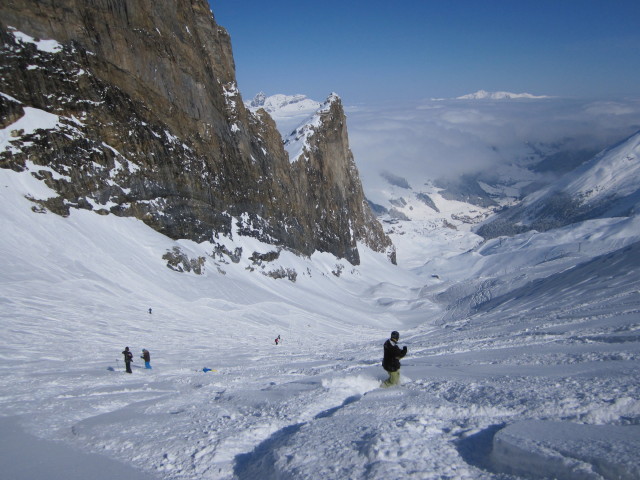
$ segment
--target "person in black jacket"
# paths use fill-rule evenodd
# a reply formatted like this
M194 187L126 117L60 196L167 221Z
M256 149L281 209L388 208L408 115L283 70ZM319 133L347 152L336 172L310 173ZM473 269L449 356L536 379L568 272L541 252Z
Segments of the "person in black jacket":
M382 383L382 387L387 387L399 384L400 372L400 359L404 357L407 353L407 348L405 345L401 350L398 346L397 343L399 339L399 332L393 330L389 339L384 343L384 355L382 365L385 370L389 374L389 378Z
M124 348L126 349L122 352L124 359L126 369L126 373L132 373L131 368L131 363L133 359L133 355L128 346Z

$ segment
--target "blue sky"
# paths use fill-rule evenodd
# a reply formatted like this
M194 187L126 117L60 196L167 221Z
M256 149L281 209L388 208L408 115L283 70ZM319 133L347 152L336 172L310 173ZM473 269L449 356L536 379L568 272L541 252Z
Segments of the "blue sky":
M294 94L299 92L320 101L334 91L350 104L361 103L461 96L478 90L522 92L544 95L602 98L640 97L640 0L432 0L419 1L341 0L305 1L273 0L266 2L250 0L210 0L216 21L231 34L239 87L245 100L258 92Z

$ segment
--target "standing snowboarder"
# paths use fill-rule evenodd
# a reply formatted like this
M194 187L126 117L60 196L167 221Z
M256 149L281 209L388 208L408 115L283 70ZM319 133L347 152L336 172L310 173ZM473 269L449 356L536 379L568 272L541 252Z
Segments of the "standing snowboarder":
M125 349L122 353L124 357L124 361L126 369L126 373L132 373L131 368L131 363L133 360L133 355L128 346Z
M150 354L148 350L144 349L142 349L142 354L140 358L141 358L144 360L146 369L152 369L151 365L150 364Z
M278 335L278 336L275 340L275 344L278 345L281 340L280 335Z
M400 372L400 359L404 357L407 353L407 348L405 345L401 350L398 346L397 343L399 339L399 332L392 331L390 337L384 344L384 355L382 363L383 368L389 374L389 378L383 382L381 386L385 388L391 386L399 384Z

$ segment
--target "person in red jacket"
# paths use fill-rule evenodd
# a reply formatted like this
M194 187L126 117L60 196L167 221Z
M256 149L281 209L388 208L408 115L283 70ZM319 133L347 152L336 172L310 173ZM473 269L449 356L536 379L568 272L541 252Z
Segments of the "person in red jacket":
M382 365L385 370L389 375L389 378L382 383L382 387L387 387L399 384L401 362L400 361L407 353L407 348L405 345L401 350L398 346L397 343L399 339L399 332L392 331L389 339L384 343L384 355Z

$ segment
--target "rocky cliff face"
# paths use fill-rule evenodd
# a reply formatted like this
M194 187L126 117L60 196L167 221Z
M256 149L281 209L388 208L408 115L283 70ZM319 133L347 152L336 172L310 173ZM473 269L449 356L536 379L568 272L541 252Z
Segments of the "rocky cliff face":
M89 209L101 213L136 217L169 237L213 241L217 235L232 235L234 221L238 232L306 255L320 249L358 264L357 242L362 242L377 251L386 251L393 261L393 247L365 203L359 178L348 144L345 119L340 100L332 96L322 120L309 135L311 147L305 157L291 163L272 120L264 110L253 114L245 109L235 82L235 68L228 34L215 23L206 0L177 0L169 3L146 0L81 0L29 1L8 0L0 5L0 125L7 137L0 152L0 167L30 171L56 192L51 198L35 199L39 207L67 216L73 208ZM20 120L33 115L50 119L46 126L24 130L19 128Z

